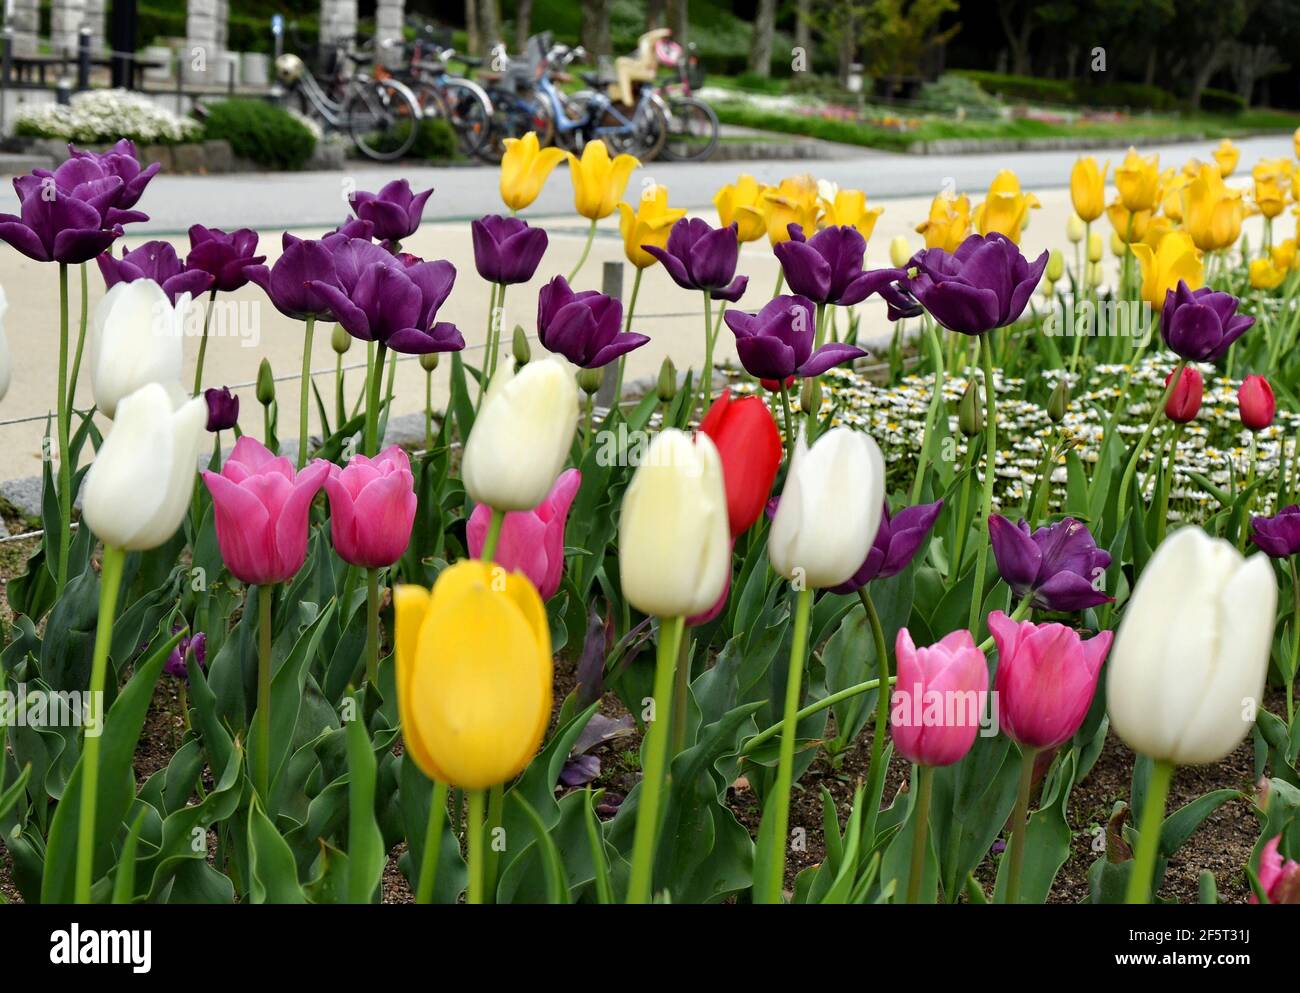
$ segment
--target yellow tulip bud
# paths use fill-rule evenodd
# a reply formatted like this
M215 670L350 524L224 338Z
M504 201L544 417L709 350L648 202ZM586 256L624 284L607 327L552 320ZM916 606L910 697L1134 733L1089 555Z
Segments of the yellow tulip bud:
M530 132L518 139L510 138L505 139L505 151L502 158L499 186L502 199L507 206L516 211L524 209L536 199L550 173L558 163L564 160L566 153L557 148L550 147L541 149L536 133Z
M1113 255L1118 258L1122 258L1127 252L1127 246L1122 237L1116 232L1112 232L1110 242L1110 248Z
M1073 244L1077 244L1083 240L1086 230L1086 226L1084 222L1077 214L1072 212L1067 222L1066 232L1068 240Z
M1222 178L1228 178L1234 171L1239 161L1240 151L1229 138L1224 138L1212 153Z
M891 264L896 268L905 267L912 255L910 246L905 235L897 235L890 241L890 254Z
M1089 239L1087 249L1087 258L1090 263L1098 263L1102 260L1104 252L1104 242L1100 232L1092 232Z
M399 709L406 751L429 778L461 789L480 790L506 782L521 773L539 749L550 718L552 703L552 657L548 620L540 596L526 577L477 560L464 560L443 570L431 591L415 586L398 586L394 591L396 676Z
M1095 158L1089 156L1078 159L1072 168L1070 185L1072 202L1076 213L1081 220L1091 222L1100 217L1105 207L1105 177L1109 167L1108 162L1099 169Z
M1064 257L1062 253L1059 249L1052 249L1049 254L1048 262L1045 268L1045 273L1049 283L1054 283L1062 277L1064 273Z
M568 152L571 179L573 184L575 208L579 214L592 220L598 220L610 215L622 197L632 171L641 163L631 155L621 154L611 159L603 141L599 139L586 143L581 159Z
M1248 266L1250 284L1252 288L1260 290L1272 290L1280 286L1286 276L1286 269L1277 266L1271 257L1253 259Z
M1100 261L1089 262L1087 269L1087 278L1089 287L1095 289L1101 286L1104 282L1104 271Z

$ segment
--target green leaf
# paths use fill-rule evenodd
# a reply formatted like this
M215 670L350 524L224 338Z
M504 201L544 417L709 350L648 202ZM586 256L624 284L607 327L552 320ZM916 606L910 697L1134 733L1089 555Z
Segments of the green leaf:
M299 904L308 902L298 880L294 857L289 847L264 812L259 799L254 794L250 804L247 826L248 842L250 854L250 887L249 896L252 903Z
M380 885L386 860L385 846L375 816L376 761L364 720L360 716L363 712L363 695L359 692L352 697L356 703L356 717L346 724L349 783L348 860L348 901L352 903L374 903Z
M522 810L532 830L538 850L541 853L547 888L547 903L552 904L566 904L570 902L569 889L565 877L562 860L545 824L536 811L519 792L515 791L509 795Z

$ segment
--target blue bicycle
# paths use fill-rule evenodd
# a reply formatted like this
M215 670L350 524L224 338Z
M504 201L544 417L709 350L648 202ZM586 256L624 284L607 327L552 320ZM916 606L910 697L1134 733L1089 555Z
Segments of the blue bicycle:
M553 45L548 50L545 58L547 69L538 80L537 89L539 98L547 103L555 128L554 141L559 146L578 153L588 141L600 139L615 153L629 153L648 163L660 154L668 137L668 110L655 86L640 86L634 108L610 98L609 89L616 81L599 71L581 73L580 78L589 88L568 95L555 84L569 78L565 72L568 66L586 55L584 48Z

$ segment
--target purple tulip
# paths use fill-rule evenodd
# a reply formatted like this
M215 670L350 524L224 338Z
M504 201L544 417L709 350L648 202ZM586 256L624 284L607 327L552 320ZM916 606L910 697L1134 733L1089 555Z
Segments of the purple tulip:
M181 261L172 245L164 241L150 241L116 259L108 250L97 257L97 262L107 289L121 282L129 283L141 279L149 279L159 284L174 305L183 293L199 296L210 288L214 280L212 274L202 269L189 269Z
M372 237L389 242L396 243L414 234L421 222L425 203L433 192L432 188L417 194L413 193L407 180L399 179L388 183L380 189L378 193L356 192L349 197L349 202L357 218L372 223Z
M1161 316L1161 334L1166 346L1183 358L1193 361L1216 361L1224 356L1233 342L1254 324L1254 317L1236 314L1238 299L1227 293L1214 291L1207 286L1191 291L1184 280L1180 280L1176 288L1167 292Z
M1276 558L1285 558L1300 553L1300 505L1290 505L1280 510L1274 517L1252 516L1253 542L1269 556Z
M137 204L149 182L160 170L161 164L156 162L142 168L139 162L134 142L128 139L121 139L113 147L102 153L77 149L70 143L68 147L71 158L59 168L64 169L71 162L78 162L81 169L91 166L104 176L112 176L122 179L122 187L115 204L119 209L128 210ZM37 175L47 174L45 170L36 170ZM52 175L57 177L60 172L57 168Z
M116 177L102 178L66 189L61 187L53 176L40 177L28 174L13 181L20 200L20 215L0 214L0 238L28 257L38 261L54 261L64 264L76 264L86 262L104 252L123 232L123 219L137 219L112 205L121 192L122 180Z
M883 287L905 276L900 269L863 270L866 242L861 233L851 226L827 227L806 241L801 224L791 223L788 227L790 239L775 246L774 251L782 267L785 281L793 293L808 297L816 303L849 306L855 305Z
M1032 595L1032 606L1050 611L1076 611L1114 601L1093 585L1095 581L1111 563L1111 554L1097 547L1088 527L1071 517L1032 532L1024 519L1016 526L1000 514L989 517L989 535L999 572L1018 598Z
M309 288L320 296L340 325L353 336L363 341L379 341L398 353L417 354L461 350L465 341L455 325L435 321L437 312L450 293L455 279L455 268L447 261L407 263L370 242L332 234L324 240L331 254L335 278L331 281L313 279Z
M174 677L188 681L188 671L187 660L191 655L201 670L206 667L206 636L202 631L191 635L184 636L173 650L164 665L164 672ZM181 630L181 626L175 626L172 631L173 635Z
M902 282L895 281L887 284L878 290L880 296L887 303L887 319L892 322L904 319L908 319L920 316L924 309L916 299L910 293Z
M233 428L237 424L239 413L239 399L226 387L210 388L204 391L208 412L206 427L207 432L217 432Z
M647 343L650 339L643 334L620 331L623 311L621 302L596 291L584 291L575 294L563 276L556 276L539 291L537 327L540 343L550 351L561 354L575 364L584 368L600 368L622 355Z
M746 276L735 277L739 248L736 223L715 230L704 219L683 217L673 224L664 249L651 245L642 245L643 249L661 262L673 280L684 289L707 291L713 299L735 302L743 295L748 281Z
M297 320L316 319L330 319L330 305L315 287L322 283L337 286L338 280L333 254L323 241L298 239L286 231L283 237L283 252L271 268L261 264L248 266L245 271L250 280L265 291L278 311Z
M544 229L531 227L520 218L487 215L471 222L471 227L476 268L480 276L488 282L499 284L515 284L527 282L532 278L548 245L548 238Z
M901 572L912 560L929 534L943 506L943 499L933 503L906 507L891 517L887 501L874 543L861 567L846 582L831 588L834 593L851 594L876 579L888 578Z
M783 381L790 376L810 377L818 375L837 365L867 355L861 348L841 343L829 343L814 351L815 335L815 313L812 301L800 295L781 295L774 298L756 315L728 309L723 318L736 337L737 353L744 368L756 378Z
M922 250L912 257L908 272L916 272L906 280L906 288L942 326L950 330L975 336L992 329L1009 325L1020 317L1039 282L1048 259L1046 250L1033 264L1028 262L1015 244L1002 234L994 232L986 236L970 235L952 254L938 248Z
M258 233L246 228L229 232L196 224L189 229L190 251L186 259L187 269L201 270L211 274L214 280L212 289L229 293L244 286L249 281L248 268L263 263L266 256L255 254L258 243Z

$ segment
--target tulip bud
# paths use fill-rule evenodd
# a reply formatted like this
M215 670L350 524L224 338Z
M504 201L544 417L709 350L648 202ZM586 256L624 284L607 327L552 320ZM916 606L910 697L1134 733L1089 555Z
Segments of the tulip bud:
M149 279L138 279L129 283L118 283L111 287L95 309L89 347L89 372L96 407L107 417L113 418L118 401L148 383L160 383L169 388L180 382L183 357L184 332L191 297L189 293L182 294L174 306L159 284Z
M1087 249L1087 260L1091 263L1098 263L1102 260L1104 245L1103 238L1099 232L1093 232L1089 239Z
M83 490L82 519L106 545L131 551L156 548L172 538L189 507L207 415L207 403L197 396L175 410L167 390L160 384L150 382L117 403L116 416L90 468Z
M352 336L339 324L336 323L331 334L331 347L336 354L343 355L349 351L353 340Z
M1128 253L1128 245L1118 233L1113 231L1110 238L1110 250L1115 257L1121 259Z
M1186 365L1182 370L1179 380L1165 406L1165 413L1170 420L1179 423L1189 423L1195 419L1202 403L1204 389L1202 376L1196 366ZM1165 379L1166 389L1173 374L1172 369Z
M499 511L531 510L543 501L567 459L578 421L578 396L574 378L558 360L550 358L528 364L516 374L512 362L504 362L494 375L463 451L462 479L470 498Z
M269 407L275 400L275 384L272 369L268 359L263 358L258 369L255 395L257 400L261 405Z
M980 396L980 390L976 380L972 377L968 380L968 384L959 402L958 421L959 429L964 436L968 438L980 435L984 431L983 409Z
M604 377L604 367L596 368L582 368L577 371L577 384L582 391L589 396L594 395L599 390Z
M430 352L420 354L418 360L421 367L426 373L431 373L438 369L440 352Z
M1104 281L1104 270L1100 262L1089 263L1088 270L1088 282L1090 287L1095 289L1101 286Z
M1068 381L1064 376L1056 386L1049 397L1047 407L1047 414L1052 423L1059 423L1064 420L1070 401L1070 391Z
M1211 538L1197 526L1184 526L1160 544L1139 576L1123 615L1108 664L1107 700L1112 729L1136 752L1175 764L1205 764L1219 761L1232 752L1253 727L1260 706L1270 659L1278 591L1270 560L1262 554L1245 558L1227 541Z
M1048 262L1045 268L1045 273L1048 280L1053 283L1061 279L1064 273L1064 257L1059 249L1053 249L1049 254Z
M670 403L676 396L678 387L676 369L670 357L665 357L661 366L656 385L657 397L661 403Z
M531 358L531 348L526 334L522 326L517 324L514 329L512 341L512 354L517 366L521 367L527 364Z
M1043 283L1042 292L1043 297L1047 300L1051 300L1054 298L1055 288L1053 283L1049 281Z
M619 527L618 550L622 591L629 602L643 613L664 618L701 614L714 607L729 577L731 549L727 503L721 459L713 441L705 434L689 435L673 428L659 433L651 443L623 498Z
M911 257L911 251L907 238L903 235L897 235L891 241L889 246L891 263L896 268L903 268Z
M803 380L800 393L800 403L801 409L815 416L821 411L821 393L820 382L817 377L808 377Z
M1272 423L1276 409L1276 405L1272 389L1267 379L1259 375L1249 375L1244 380L1238 392L1239 413L1242 424L1251 431L1261 431Z
M777 573L807 588L818 589L838 585L853 576L865 559L880 526L884 500L884 460L879 448L868 434L845 427L833 428L820 436L810 449L801 425L768 541L769 559ZM844 495L852 493L855 499L846 502Z
M1076 244L1082 241L1085 235L1086 228L1084 223L1077 213L1071 212L1066 228L1067 238L1071 243Z

